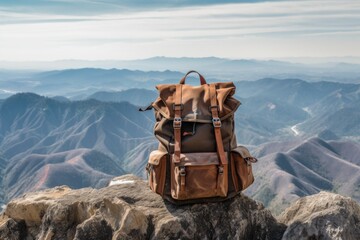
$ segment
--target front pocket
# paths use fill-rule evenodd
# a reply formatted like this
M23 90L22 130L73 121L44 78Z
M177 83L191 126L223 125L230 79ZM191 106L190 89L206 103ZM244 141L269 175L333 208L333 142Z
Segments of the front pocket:
M254 182L254 178L252 170L252 163L258 162L257 161L257 159L251 156L247 148L246 148L242 146L238 146L238 147L232 150L231 153L231 167L232 177L236 191L241 191L245 189L249 186Z
M174 199L181 200L215 197L226 197L228 189L228 169L226 165L221 166L216 152L212 152L210 153L182 153L180 157L180 163L175 163L171 159L171 194Z
M155 150L150 153L148 164L146 168L148 172L148 180L150 188L152 191L157 193L163 196L164 192L165 181L166 175L166 166L168 153L157 150Z

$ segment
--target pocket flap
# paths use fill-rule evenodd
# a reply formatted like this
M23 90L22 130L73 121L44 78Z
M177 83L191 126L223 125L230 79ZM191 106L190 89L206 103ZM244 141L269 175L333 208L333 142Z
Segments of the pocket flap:
M200 166L215 165L219 165L219 160L217 152L202 152L200 153L181 153L180 157L180 161L179 165L184 166ZM227 157L227 154L224 155Z
M242 146L237 146L236 148L232 150L232 152L236 152L237 153L244 159L251 162L257 162L257 159L255 157L251 156L250 152L249 151L246 147Z
M154 165L159 165L160 161L167 153L167 152L160 151L158 150L154 150L156 151L152 151L149 156L149 160L148 163Z

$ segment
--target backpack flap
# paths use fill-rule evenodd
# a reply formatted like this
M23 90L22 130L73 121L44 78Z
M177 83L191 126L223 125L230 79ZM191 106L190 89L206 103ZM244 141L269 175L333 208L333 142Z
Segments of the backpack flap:
M160 150L155 150L150 153L148 163L152 165L156 165L156 166L160 164L160 162L163 158L163 157L167 155L167 152L159 151Z
M181 103L183 107L181 112L183 121L194 122L212 123L212 114L209 108L210 102L209 85L203 85L194 87L189 85L182 85ZM235 92L235 86L231 81L226 83L215 83L218 107L219 111L219 118L223 120L231 116L241 104L239 101L232 97ZM152 105L162 116L168 119L173 119L175 114L174 113L175 96L176 88L176 84L161 84L156 86L160 96L156 99Z
M238 147L232 150L232 152L235 152L239 154L248 164L255 163L258 161L255 157L251 156L251 155L248 149L243 146L238 146Z

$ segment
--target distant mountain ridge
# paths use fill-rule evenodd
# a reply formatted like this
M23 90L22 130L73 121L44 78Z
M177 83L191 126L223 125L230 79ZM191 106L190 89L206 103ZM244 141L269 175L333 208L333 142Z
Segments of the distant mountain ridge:
M148 105L156 99L158 95L156 91L152 90L142 89L133 88L131 89L125 90L117 92L107 92L105 91L97 92L86 98L91 99L95 99L100 101L109 102L122 102L124 101L132 103L134 105L139 106L143 106Z
M334 79L335 74L315 79L310 78L306 75L296 74L271 74L275 67L283 69L290 69L287 65L293 66L293 63L289 63L277 61L237 60L216 59L210 58L199 62L198 59L193 59L201 65L205 65L204 69L198 68L192 65L190 60L183 62L188 62L189 66L182 65L181 70L175 68L171 71L165 68L163 71L151 71L131 70L124 68L119 69L85 68L56 70L41 72L27 72L11 73L0 76L0 97L5 98L13 93L20 92L33 92L41 95L50 96L62 96L76 100L84 99L93 94L100 91L120 91L127 90L131 88L141 88L151 90L158 84L173 83L177 83L183 77L184 73L191 69L197 69L205 76L208 82L231 81L240 83L244 80L248 80L255 81L259 79L266 81L270 79L287 79L288 82L293 81L302 81L296 79L302 79L307 80L309 86L313 87L318 86L315 91L320 92L322 83L312 84L312 81L329 81L335 84L342 84L333 81L359 83L360 70L352 75L352 80ZM143 60L138 62L157 61L156 66L171 66L171 59L155 58L157 59ZM193 84L197 84L197 78L194 82L195 76L191 75L188 82ZM235 64L232 70L226 70L233 64ZM247 75L242 73L242 70L250 72ZM330 87L330 83L326 83L323 87ZM263 69L264 73L259 73L259 68ZM306 94L310 95L314 91L310 91ZM258 94L261 89L255 89ZM217 73L215 69L222 69ZM241 69L236 65L241 64ZM325 67L321 67L322 73ZM285 86L279 85L280 89ZM223 63L224 67L219 66ZM239 73L231 71L240 71ZM262 84L261 80L258 84ZM302 84L302 87L307 87ZM307 99L311 96L306 96ZM208 61L210 65L207 66Z
M153 89L155 85L168 82L177 82L182 78L184 74L180 72L166 70L161 72L159 71L146 71L120 69L79 68L81 69L70 69L41 72L29 72L27 77L17 77L11 74L8 78L4 77L0 80L0 89L4 90L4 97L8 97L10 92L33 92L37 94L48 96L62 96L76 99L74 100L84 99L95 92L102 91L117 91L126 90L130 88L142 88ZM0 93L1 98L1 90Z
M214 57L193 58L185 57L181 58L167 57L153 57L153 58L134 60L113 60L95 61L73 60L63 60L51 62L18 62L14 63L8 62L0 62L1 66L6 69L19 69L19 65L24 69L32 69L38 71L44 71L56 69L58 70L79 68L127 69L134 71L138 70L143 71L163 71L186 72L193 69L200 71L209 78L237 81L242 80L256 80L262 78L279 78L283 79L290 78L300 78L309 81L324 81L356 83L359 82L359 75L360 71L359 64L359 60L348 58L343 58L325 59L322 61L315 61L316 63L309 61L291 59L291 61L281 60L239 59L230 59ZM0 74L0 78L7 77L13 78L15 74L4 71ZM306 64L302 62L310 62ZM23 78L23 73L20 78Z

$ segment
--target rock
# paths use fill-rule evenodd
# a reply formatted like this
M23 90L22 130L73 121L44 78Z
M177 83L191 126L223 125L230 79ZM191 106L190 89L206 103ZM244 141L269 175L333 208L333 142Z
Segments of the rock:
M278 219L282 223L289 225L282 239L294 239L298 240L303 239L333 239L356 240L360 239L360 205L350 198L336 194L327 192L321 192L317 194L301 198L294 203L281 214Z
M0 239L13 240L24 239L26 234L26 229L25 222L21 220L19 221L15 221L12 219L7 218L6 216L2 216L0 219Z
M146 182L132 175L126 175L113 179L109 187L98 189L87 188L75 190L62 186L38 192L27 194L10 202L0 217L0 240L15 240L21 239L58 240L73 239L77 240L108 239L116 240L125 239L280 239L360 239L360 206L353 200L336 194L324 192L314 195L302 198L294 203L279 216L279 223L263 205L241 194L224 202L178 206L173 205L165 201L159 196L150 191Z
M82 240L101 239L214 239L281 239L286 226L278 223L268 210L261 204L241 194L229 200L219 203L198 204L181 206L176 206L164 201L160 196L151 192L148 187L146 182L132 175L126 175L115 179L112 186L100 189L87 188L76 190L63 186L38 192L26 194L9 202L0 220L0 237L8 236L4 239L39 239L43 240L70 239Z

